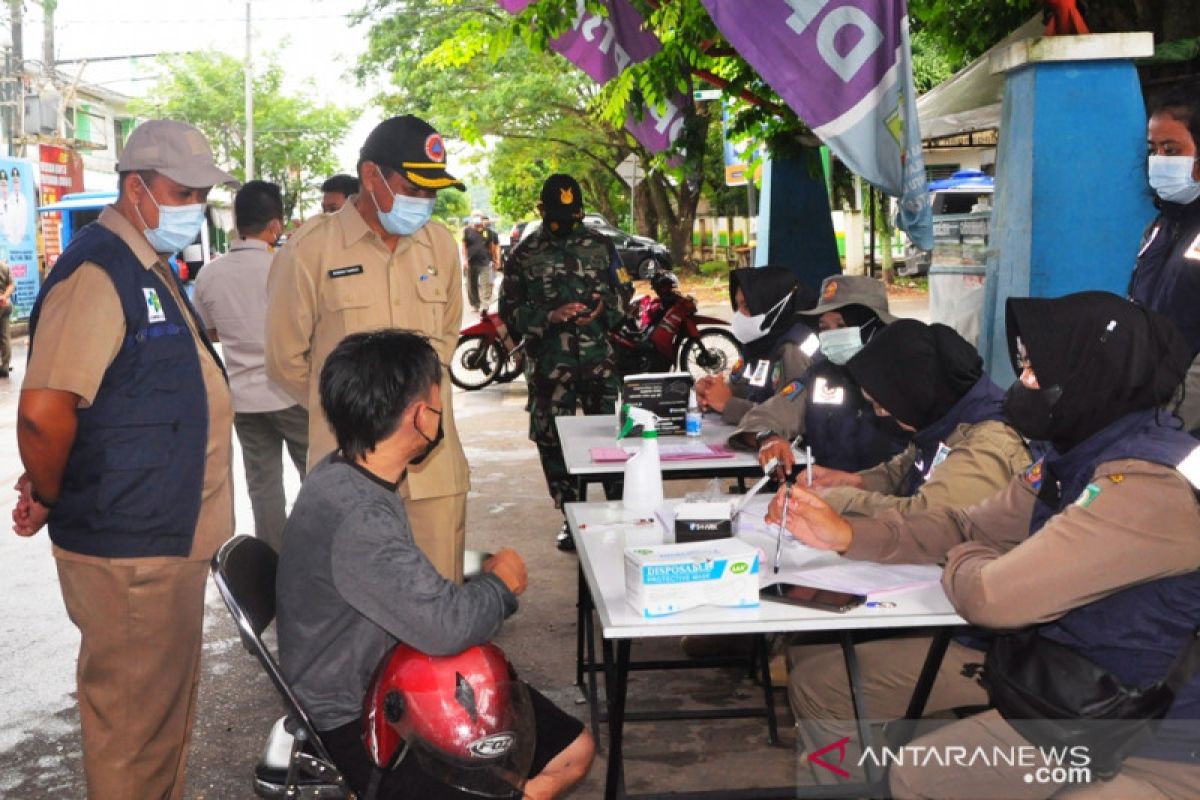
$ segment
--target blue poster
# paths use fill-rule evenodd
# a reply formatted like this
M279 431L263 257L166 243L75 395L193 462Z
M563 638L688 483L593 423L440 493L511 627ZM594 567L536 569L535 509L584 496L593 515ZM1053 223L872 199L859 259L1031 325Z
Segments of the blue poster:
M7 263L16 286L13 298L13 319L28 319L40 286L37 243L35 174L33 163L24 159L0 158L0 259Z

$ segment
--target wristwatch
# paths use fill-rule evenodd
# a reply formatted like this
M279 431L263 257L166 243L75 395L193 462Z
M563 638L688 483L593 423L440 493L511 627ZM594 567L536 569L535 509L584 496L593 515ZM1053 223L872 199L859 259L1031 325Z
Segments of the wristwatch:
M30 497L34 501L48 509L53 509L58 501L49 501L40 496L36 489L31 488Z
M772 430L768 429L769 430L760 431L755 434L755 442L757 447L762 448L768 439L775 437L780 437L780 434Z

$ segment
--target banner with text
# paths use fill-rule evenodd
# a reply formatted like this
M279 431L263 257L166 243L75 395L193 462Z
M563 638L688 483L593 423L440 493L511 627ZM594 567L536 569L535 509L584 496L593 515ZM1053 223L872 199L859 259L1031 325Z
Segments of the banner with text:
M24 159L0 158L0 257L9 267L15 284L13 318L23 319L29 316L40 285L36 228L36 199L33 162Z
M905 0L764 0L751 4L736 0L702 0L715 24L729 42L850 169L900 201L899 225L921 249L932 249L932 222L916 111Z
M589 11L584 0L577 0L576 11L570 30L551 41L550 47L576 65L598 83L605 84L630 65L640 63L660 51L661 43L653 32L645 29L643 16L626 0L605 0L607 16ZM652 152L661 152L671 147L681 131L689 99L678 93L666 103L664 109L645 108L640 121L631 113L626 122L626 127L642 145ZM519 14L532 4L535 0L497 0L498 4L510 14Z
M40 205L49 205L58 202L65 195L84 191L83 165L81 156L73 149L48 145L39 145L40 195ZM46 212L39 216L47 268L52 268L66 244L61 237L62 212Z

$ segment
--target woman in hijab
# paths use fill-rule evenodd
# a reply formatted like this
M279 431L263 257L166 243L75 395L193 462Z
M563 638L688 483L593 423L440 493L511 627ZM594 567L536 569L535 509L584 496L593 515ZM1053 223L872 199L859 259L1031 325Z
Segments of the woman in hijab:
M963 508L998 491L1030 463L1029 451L1022 437L1007 423L1002 407L1003 392L983 373L982 360L974 348L950 327L903 318L886 327L845 365L878 416L914 435L906 450L885 463L853 474L816 466L813 470L813 486L825 488L824 499L842 514L868 515L889 508L906 513L939 507Z
M779 521L782 501L788 503L787 529L801 542L857 560L944 564L942 584L955 611L992 638L1018 631L1040 646L1028 650L1027 666L1054 679L1044 652L1052 648L1086 660L1128 690L1147 689L1162 682L1193 639L1200 610L1200 511L1194 490L1200 485L1200 447L1161 406L1171 397L1191 359L1190 349L1176 327L1163 317L1109 293L1087 292L1054 299L1008 299L1006 332L1018 379L1004 396L1006 415L1025 437L1053 442L1053 450L989 499L964 510L939 509L915 515L882 514L874 518L844 519L815 495L798 488L774 500L767 519ZM1181 680L1161 724L1134 752L1116 754L1117 774L1106 783L1074 788L1070 797L1200 797L1200 673ZM974 796L1038 798L1062 795L1062 779L1032 786L1027 779L1030 764L977 766L893 765L889 776L894 797L942 797L968 780ZM876 720L902 716L929 639L876 641L856 648L868 708ZM1005 718L1002 705L914 741L913 746L935 750L945 746L1029 748L1036 728ZM853 714L848 692L832 680L815 680L840 665L840 652L806 661L790 688L798 717L823 720L818 731ZM928 706L931 712L988 702L989 696L965 665L982 663L984 653L966 643L952 642L941 665ZM998 658L991 668L999 676L1009 664ZM1076 690L1102 692L1101 686L1091 683ZM1066 672L1075 683L1085 669Z
M730 327L742 346L742 355L728 376L706 376L696 382L696 394L702 409L720 412L725 422L736 425L752 407L771 398L782 388L803 375L810 365L819 345L815 332L797 316L797 312L812 307L816 301L816 293L798 282L794 272L782 267L741 268L730 273L729 282L731 305L735 313Z

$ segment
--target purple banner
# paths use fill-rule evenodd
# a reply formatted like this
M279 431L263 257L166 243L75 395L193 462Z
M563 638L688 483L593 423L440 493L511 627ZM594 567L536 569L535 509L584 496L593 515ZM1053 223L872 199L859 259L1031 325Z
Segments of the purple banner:
M576 12L570 30L551 41L550 47L576 65L598 83L605 84L632 64L640 63L661 50L661 43L654 33L644 28L644 20L636 9L626 0L606 0L608 17L587 11L585 0L577 0ZM663 112L650 108L645 109L642 120L636 121L632 115L627 119L626 127L642 145L654 153L670 149L679 133L690 100L678 94L667 102ZM536 0L497 0L498 4L510 14L519 14Z
M888 193L900 198L900 224L919 247L932 247L932 231L919 132L917 128L905 0L760 0L752 4L739 0L701 0L719 30L759 74L849 168Z
M653 32L645 29L643 17L625 0L606 0L608 17L587 10L584 0L578 0L571 28L550 43L551 48L565 57L584 71L598 83L605 84L631 64L639 63L661 50L661 44ZM512 14L519 14L535 0L498 0L500 6Z

